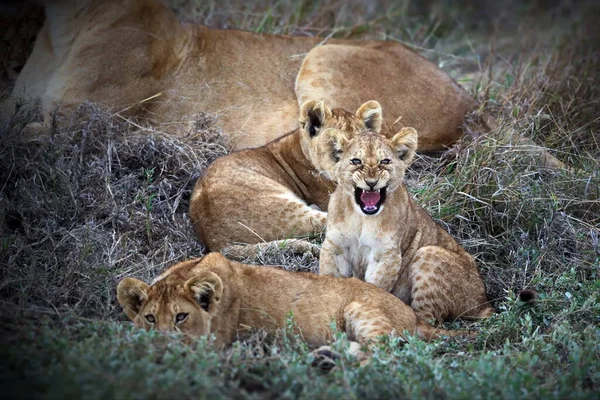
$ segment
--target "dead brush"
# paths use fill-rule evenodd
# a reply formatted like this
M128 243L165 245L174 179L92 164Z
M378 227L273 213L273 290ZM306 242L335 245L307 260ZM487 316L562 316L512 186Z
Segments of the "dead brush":
M201 254L202 250L190 228L187 215L187 205L193 184L208 164L227 151L209 115L200 116L194 131L183 137L169 137L151 129L141 131L129 122L115 119L95 105L84 103L70 121L61 121L61 129L53 131L50 136L24 140L19 131L29 116L22 116L3 127L0 133L3 145L0 151L0 181L2 204L0 211L2 246L1 250L0 294L2 298L25 307L41 307L59 310L64 306L81 315L107 317L121 314L114 306L114 285L124 275L140 276L149 280L173 262Z

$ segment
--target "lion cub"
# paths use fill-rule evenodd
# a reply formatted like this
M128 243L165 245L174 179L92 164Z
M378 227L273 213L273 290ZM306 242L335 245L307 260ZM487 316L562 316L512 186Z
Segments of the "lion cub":
M373 132L362 133L352 138L334 132L329 136L341 159L332 169L332 178L338 185L329 202L326 239L323 244L320 259L320 275L357 277L390 292L411 306L419 316L427 320L434 319L438 322L459 317L480 318L490 316L493 310L487 303L484 285L474 259L410 197L403 183L404 175L414 156L417 145L417 132L412 128L404 128L390 139Z
M149 285L134 278L125 278L117 285L117 299L127 315L138 327L166 331L178 331L192 337L214 334L216 347L229 346L237 337L239 332L249 328L272 330L284 327L287 316L291 312L304 340L311 346L322 346L334 339L330 322L335 321L337 327L346 332L351 343L350 351L360 358L369 355L361 352L358 343L367 345L378 336L394 333L401 335L406 331L417 334L427 340L442 336L466 335L466 331L448 331L437 329L418 319L413 310L390 294L356 279L345 279L321 276L310 273L297 273L277 268L248 265L229 260L219 253L211 253L201 259L193 259L173 265ZM321 347L315 355L326 355L329 349Z

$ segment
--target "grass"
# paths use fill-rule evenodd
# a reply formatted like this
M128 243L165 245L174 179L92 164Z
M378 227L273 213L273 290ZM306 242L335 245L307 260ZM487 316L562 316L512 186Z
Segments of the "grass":
M408 43L460 81L482 105L464 121L465 137L442 156L420 155L406 178L411 194L477 258L497 315L472 327L480 332L471 342L452 340L429 343L413 340L401 348L393 338L383 338L371 364L360 368L347 353L329 375L311 367L311 353L291 323L273 336L260 331L247 333L231 348L218 352L206 338L188 346L177 336L136 330L126 320L115 300L115 284L126 275L149 280L172 263L204 253L192 231L187 214L191 186L210 162L227 153L211 115L199 114L197 126L188 136L175 138L114 118L93 104L83 103L72 123L49 138L25 139L19 132L34 117L23 110L13 121L0 121L0 309L0 380L8 398L223 398L596 398L600 389L600 175L598 37L592 17L599 7L594 2L539 4L504 3L394 2L335 1L301 2L201 2L180 0L171 2L182 16L213 26L245 29L258 32L397 40ZM269 248L247 262L280 265L285 269L316 271L319 260L309 254L295 254L287 249ZM540 163L539 152L519 140L528 137L574 168L574 172L550 170ZM496 117L498 128L485 135L477 118L483 111ZM515 293L524 288L536 289L538 297L532 305L519 301ZM334 345L343 350L345 338L339 333ZM464 325L461 321L448 324L450 328Z

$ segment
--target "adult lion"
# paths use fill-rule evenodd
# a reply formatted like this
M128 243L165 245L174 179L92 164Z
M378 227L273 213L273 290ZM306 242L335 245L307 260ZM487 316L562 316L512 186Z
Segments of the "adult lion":
M31 55L17 79L12 95L2 106L4 116L12 114L16 100L22 98L41 103L45 122L35 130L44 131L50 123L50 114L56 110L65 116L82 102L88 100L102 104L121 117L146 120L169 132L186 132L193 124L194 116L200 111L218 114L220 124L236 149L260 146L297 127L298 105L311 98L324 99L330 106L351 109L373 98L378 99L386 110L388 126L401 117L401 124L413 126L420 132L420 151L440 150L459 138L461 120L475 104L469 94L432 63L401 44L393 42L328 40L323 46L320 38L283 36L215 29L179 22L173 12L157 0L44 0L46 18Z

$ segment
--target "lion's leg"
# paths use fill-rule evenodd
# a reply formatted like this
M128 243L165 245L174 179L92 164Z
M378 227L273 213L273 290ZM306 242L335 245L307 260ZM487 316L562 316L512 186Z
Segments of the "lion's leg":
M327 216L326 212L313 209L293 194L289 196L271 196L269 207L272 211L269 216L269 210L262 210L260 204L256 204L256 208L253 212L254 216L254 222L250 224L240 224L236 231L247 231L243 236L254 240L246 242L251 244L255 242L257 246L269 246L273 241L275 245L287 244L298 250L311 247L310 252L317 255L319 251L318 247L311 245L305 240L295 239L321 234L325 228Z
M294 228L297 227L298 231L295 232L295 236L305 236L317 234L321 234L325 229L327 217L327 212L317 210L312 207L305 204L294 204L292 210L289 214L292 220L291 223L292 227L291 232L294 232Z
M487 317L493 313L492 308L488 306L484 285L474 261L454 252L435 246L428 246L417 251L412 263L404 273L394 294L410 304L418 316L427 321L434 320L439 322L460 317L473 319ZM402 298L409 292L409 299Z
M319 262L319 274L340 277L348 277L352 276L352 265L346 256L347 252L332 239L332 235L328 235L323 244L321 250Z
M248 229L260 237L271 237L275 236L285 237L286 231L288 235L302 237L321 233L325 226L327 213L322 211L318 211L302 202L300 199L296 199L291 196L280 196L281 204L280 208L285 211L285 218L278 218L276 223L280 232L267 232L265 236L258 227L255 231L252 227L245 226L241 229ZM318 258L320 251L320 247L306 240L292 237L288 239L280 239L267 241L251 244L231 244L223 249L223 253L232 258L240 260L255 256L266 251L277 251L285 248L299 254L309 253ZM270 225L268 220L262 222L257 226L261 226L266 222L270 230ZM276 206L272 208L277 208L280 206Z
M243 245L263 244L273 241L291 239L321 234L326 224L327 213L312 208L295 194L276 182L266 179L258 185L254 176L245 180L241 177L234 177L234 182L222 184L215 180L198 185L191 198L190 214L196 233L202 242L213 251L220 251L228 246L237 245L235 252L250 252L255 255L260 248L241 250ZM230 194L239 192L244 194L244 201Z
M391 321L385 316L381 310L376 307L368 305L357 301L352 302L344 309L343 316L345 323L344 327L349 343L348 353L352 355L362 364L366 363L371 356L371 352L369 348L374 343L378 336L387 335L391 334L394 330ZM339 354L332 349L331 346L322 346L313 352L315 359L311 365L318 367L324 370L329 370L335 367L335 360L339 358ZM415 328L407 326L409 330ZM363 348L367 346L366 352Z
M357 342L363 345L370 345L378 336L391 334L394 330L392 322L379 308L359 302L355 301L345 307L343 316L344 316L345 325L344 327L349 339ZM414 327L406 326L406 330L414 330ZM395 332L399 334L402 332Z
M391 292L395 287L399 277L402 261L402 257L400 251L395 247L390 247L386 248L381 246L378 248L373 250L373 260L368 266L365 275L365 281L374 285L386 291Z

